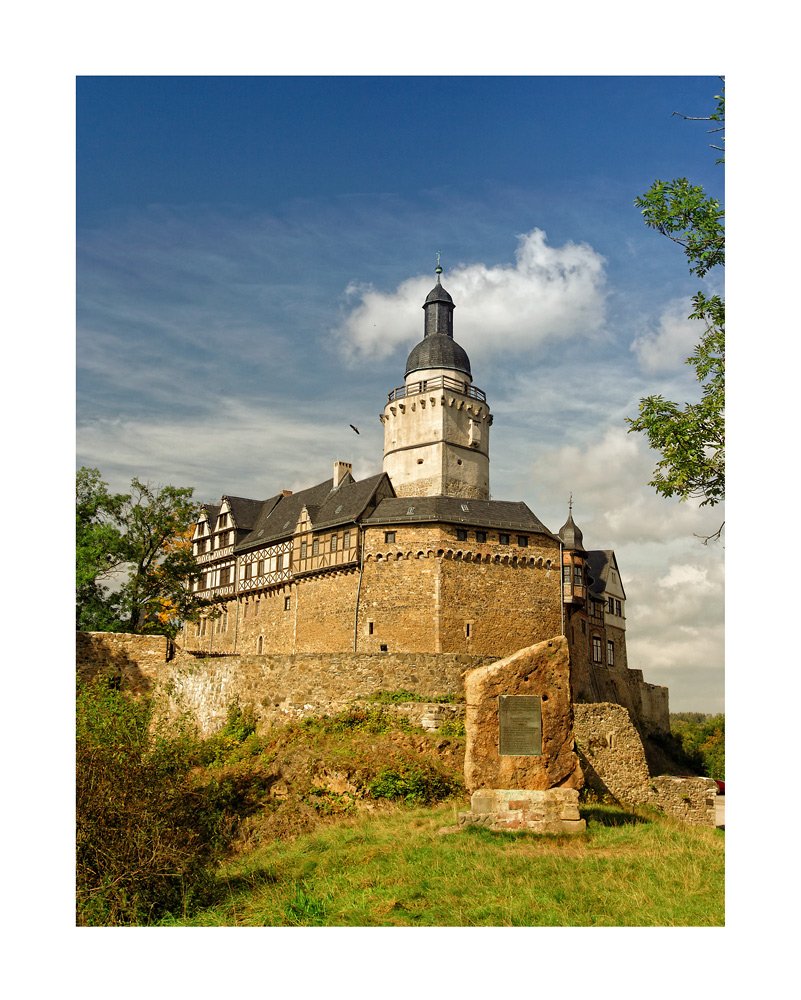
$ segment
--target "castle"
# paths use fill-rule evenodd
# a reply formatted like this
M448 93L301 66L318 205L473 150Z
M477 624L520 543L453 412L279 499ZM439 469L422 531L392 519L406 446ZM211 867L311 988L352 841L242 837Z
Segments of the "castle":
M489 499L489 434L493 419L485 393L474 385L469 357L453 336L453 299L442 285L439 265L436 284L424 301L424 336L407 357L404 385L390 391L383 411L384 449L382 473L356 482L349 463L335 461L332 478L299 492L281 491L264 501L223 494L220 504L206 505L193 533L193 552L202 571L195 590L216 602L214 612L184 628L181 644L186 650L248 654L378 653L466 654L499 658L557 635L565 635L569 644L574 702L616 702L647 729L669 729L667 689L644 683L641 672L627 669L625 595L614 551L586 549L571 511L558 533L551 532L524 503Z

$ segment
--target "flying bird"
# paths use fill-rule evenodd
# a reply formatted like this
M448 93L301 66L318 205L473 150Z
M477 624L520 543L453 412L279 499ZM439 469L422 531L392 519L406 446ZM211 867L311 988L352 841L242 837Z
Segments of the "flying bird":
M351 429L355 431L355 433L359 434L360 433L356 427L352 424L350 424Z

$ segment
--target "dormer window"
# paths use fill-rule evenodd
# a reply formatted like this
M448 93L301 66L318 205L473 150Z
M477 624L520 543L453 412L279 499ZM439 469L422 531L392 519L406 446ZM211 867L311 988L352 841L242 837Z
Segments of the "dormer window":
M219 528L225 528L228 524L228 513L224 513L219 516L218 525Z

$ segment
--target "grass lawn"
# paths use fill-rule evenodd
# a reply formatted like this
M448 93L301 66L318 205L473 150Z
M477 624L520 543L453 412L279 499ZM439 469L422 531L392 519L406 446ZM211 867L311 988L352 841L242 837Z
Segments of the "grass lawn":
M498 833L476 828L441 836L437 831L456 822L456 812L469 807L451 802L430 808L397 808L387 813L349 818L288 841L276 840L226 863L220 870L220 902L189 919L169 918L163 924L189 926L724 926L724 838L724 831L686 826L645 810L629 811L602 805L582 806L587 833L567 836Z

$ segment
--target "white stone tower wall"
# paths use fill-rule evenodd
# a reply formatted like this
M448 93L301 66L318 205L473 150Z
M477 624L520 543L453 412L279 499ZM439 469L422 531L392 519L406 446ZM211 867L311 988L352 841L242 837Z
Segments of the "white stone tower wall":
M446 495L479 499L489 499L489 427L492 421L487 404L464 394L436 388L430 392L419 393L388 402L382 417L385 434L383 467L399 496ZM425 372L431 381L443 375L453 379L455 372ZM410 388L420 379L410 379Z

